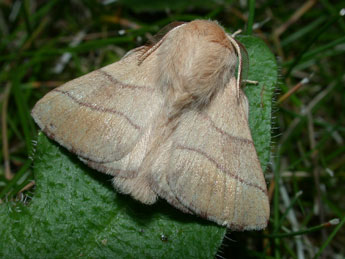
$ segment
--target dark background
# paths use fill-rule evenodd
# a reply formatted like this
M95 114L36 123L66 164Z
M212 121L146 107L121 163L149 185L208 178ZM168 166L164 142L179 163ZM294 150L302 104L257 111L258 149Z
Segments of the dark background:
M142 1L138 0L122 1L17 1L5 0L0 3L0 85L1 120L0 189L2 201L16 198L32 188L33 175L30 166L30 154L37 130L29 114L36 101L48 91L64 82L117 60L128 50L143 44L163 26L173 21L188 21L199 18L217 20L230 32L240 29L263 39L276 56L280 69L280 76L274 101L271 162L265 174L271 197L272 222L282 219L281 232L306 230L297 241L294 237L289 236L267 246L267 239L252 233L232 233L224 241L219 256L229 257L260 257L309 258L321 251L324 258L334 258L338 255L344 255L345 232L341 226L345 221L344 181L345 177L345 126L344 56L345 46L345 20L340 14L344 5L339 1L196 1ZM313 228L334 218L340 218L341 225L321 227L313 233ZM274 223L263 234L272 234Z

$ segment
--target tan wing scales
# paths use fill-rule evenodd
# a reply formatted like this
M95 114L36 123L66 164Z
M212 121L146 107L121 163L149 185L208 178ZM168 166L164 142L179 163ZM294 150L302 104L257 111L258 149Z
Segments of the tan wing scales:
M118 160L125 156L134 146L161 106L162 98L153 81L154 77L147 76L154 73L155 55L150 56L139 67L138 62L140 51L132 51L130 55L115 63L71 81L54 90L49 93L37 103L32 112L32 116L43 131L49 136L76 154L91 161L104 163Z
M219 94L204 112L191 111L182 115L178 126L164 148L159 151L159 160L154 163L152 173L152 183L158 191L158 195L166 199L175 206L179 208L184 207L201 216L227 226L234 230L240 230L261 229L266 227L269 216L269 206L266 185L253 143L247 121L248 103L242 91L240 104L234 94L236 84L234 77L224 91ZM161 172L154 171L159 169L159 164L166 164L166 168Z

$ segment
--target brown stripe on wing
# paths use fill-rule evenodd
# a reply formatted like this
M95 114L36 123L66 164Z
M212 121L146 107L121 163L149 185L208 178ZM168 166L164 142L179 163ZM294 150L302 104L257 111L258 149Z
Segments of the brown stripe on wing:
M253 146L255 151L256 155L257 153L254 143L252 139L249 139L232 135L221 129L222 128L217 127L215 123L208 114L204 113L202 113L203 118L209 121L211 125L216 131L222 135L227 137L231 139L236 142L240 142L243 144L248 144ZM257 154L255 160L259 163L260 163Z
M239 142L246 144L254 144L252 140L250 139L240 137L232 135L228 133L220 128L216 126L215 122L210 118L208 114L204 113L202 115L204 118L205 119L210 122L211 126L218 132L222 135L227 136L227 137Z
M248 186L250 186L256 188L262 192L267 196L267 190L256 184L250 183L245 180L239 176L231 172L225 168L214 159L205 152L201 150L194 148L184 146L180 145L178 145L177 144L176 149L192 151L193 152L195 152L201 155L206 158L206 159L212 163L221 171L225 174L228 175L234 179Z
M83 102L79 100L68 92L69 91L64 91L57 88L57 89L52 90L52 91L61 93L62 94L67 96L76 103L81 106L83 106L95 111L106 113L115 114L125 118L131 126L132 126L136 129L139 130L141 129L139 125L135 124L130 118L123 113L119 111L112 109L107 108L100 106L96 106L92 105L89 103Z
M121 88L138 89L143 90L149 92L153 92L154 90L155 89L145 86L140 86L136 85L128 84L123 83L118 80L110 74L107 72L101 69L99 69L94 72L97 72L103 75L112 83L117 86Z

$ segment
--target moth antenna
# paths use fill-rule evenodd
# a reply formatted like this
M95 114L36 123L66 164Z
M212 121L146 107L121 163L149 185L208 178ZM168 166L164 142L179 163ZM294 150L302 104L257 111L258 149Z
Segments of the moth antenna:
M155 44L146 51L144 53L140 58L138 64L139 65L149 56L156 50L159 48L166 38L168 34L168 33L166 34ZM184 25L185 24L182 24L172 29L170 32Z
M228 35L227 35L233 46L234 46L238 56L239 62L237 77L236 82L237 93L236 94L236 95L239 100L240 94L240 87L242 76L242 66L243 68L242 56L239 44L236 41L232 36ZM233 35L237 33L236 31Z

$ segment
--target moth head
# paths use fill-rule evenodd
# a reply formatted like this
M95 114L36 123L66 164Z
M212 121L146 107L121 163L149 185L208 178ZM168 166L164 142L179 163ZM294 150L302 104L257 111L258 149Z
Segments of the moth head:
M224 29L215 22L202 20L197 20L192 22L179 25L168 32L153 48L157 53L157 83L174 109L182 109L186 107L201 107L208 104L216 92L224 88L232 77L236 77L236 70L238 59L237 51L233 43L225 32Z

